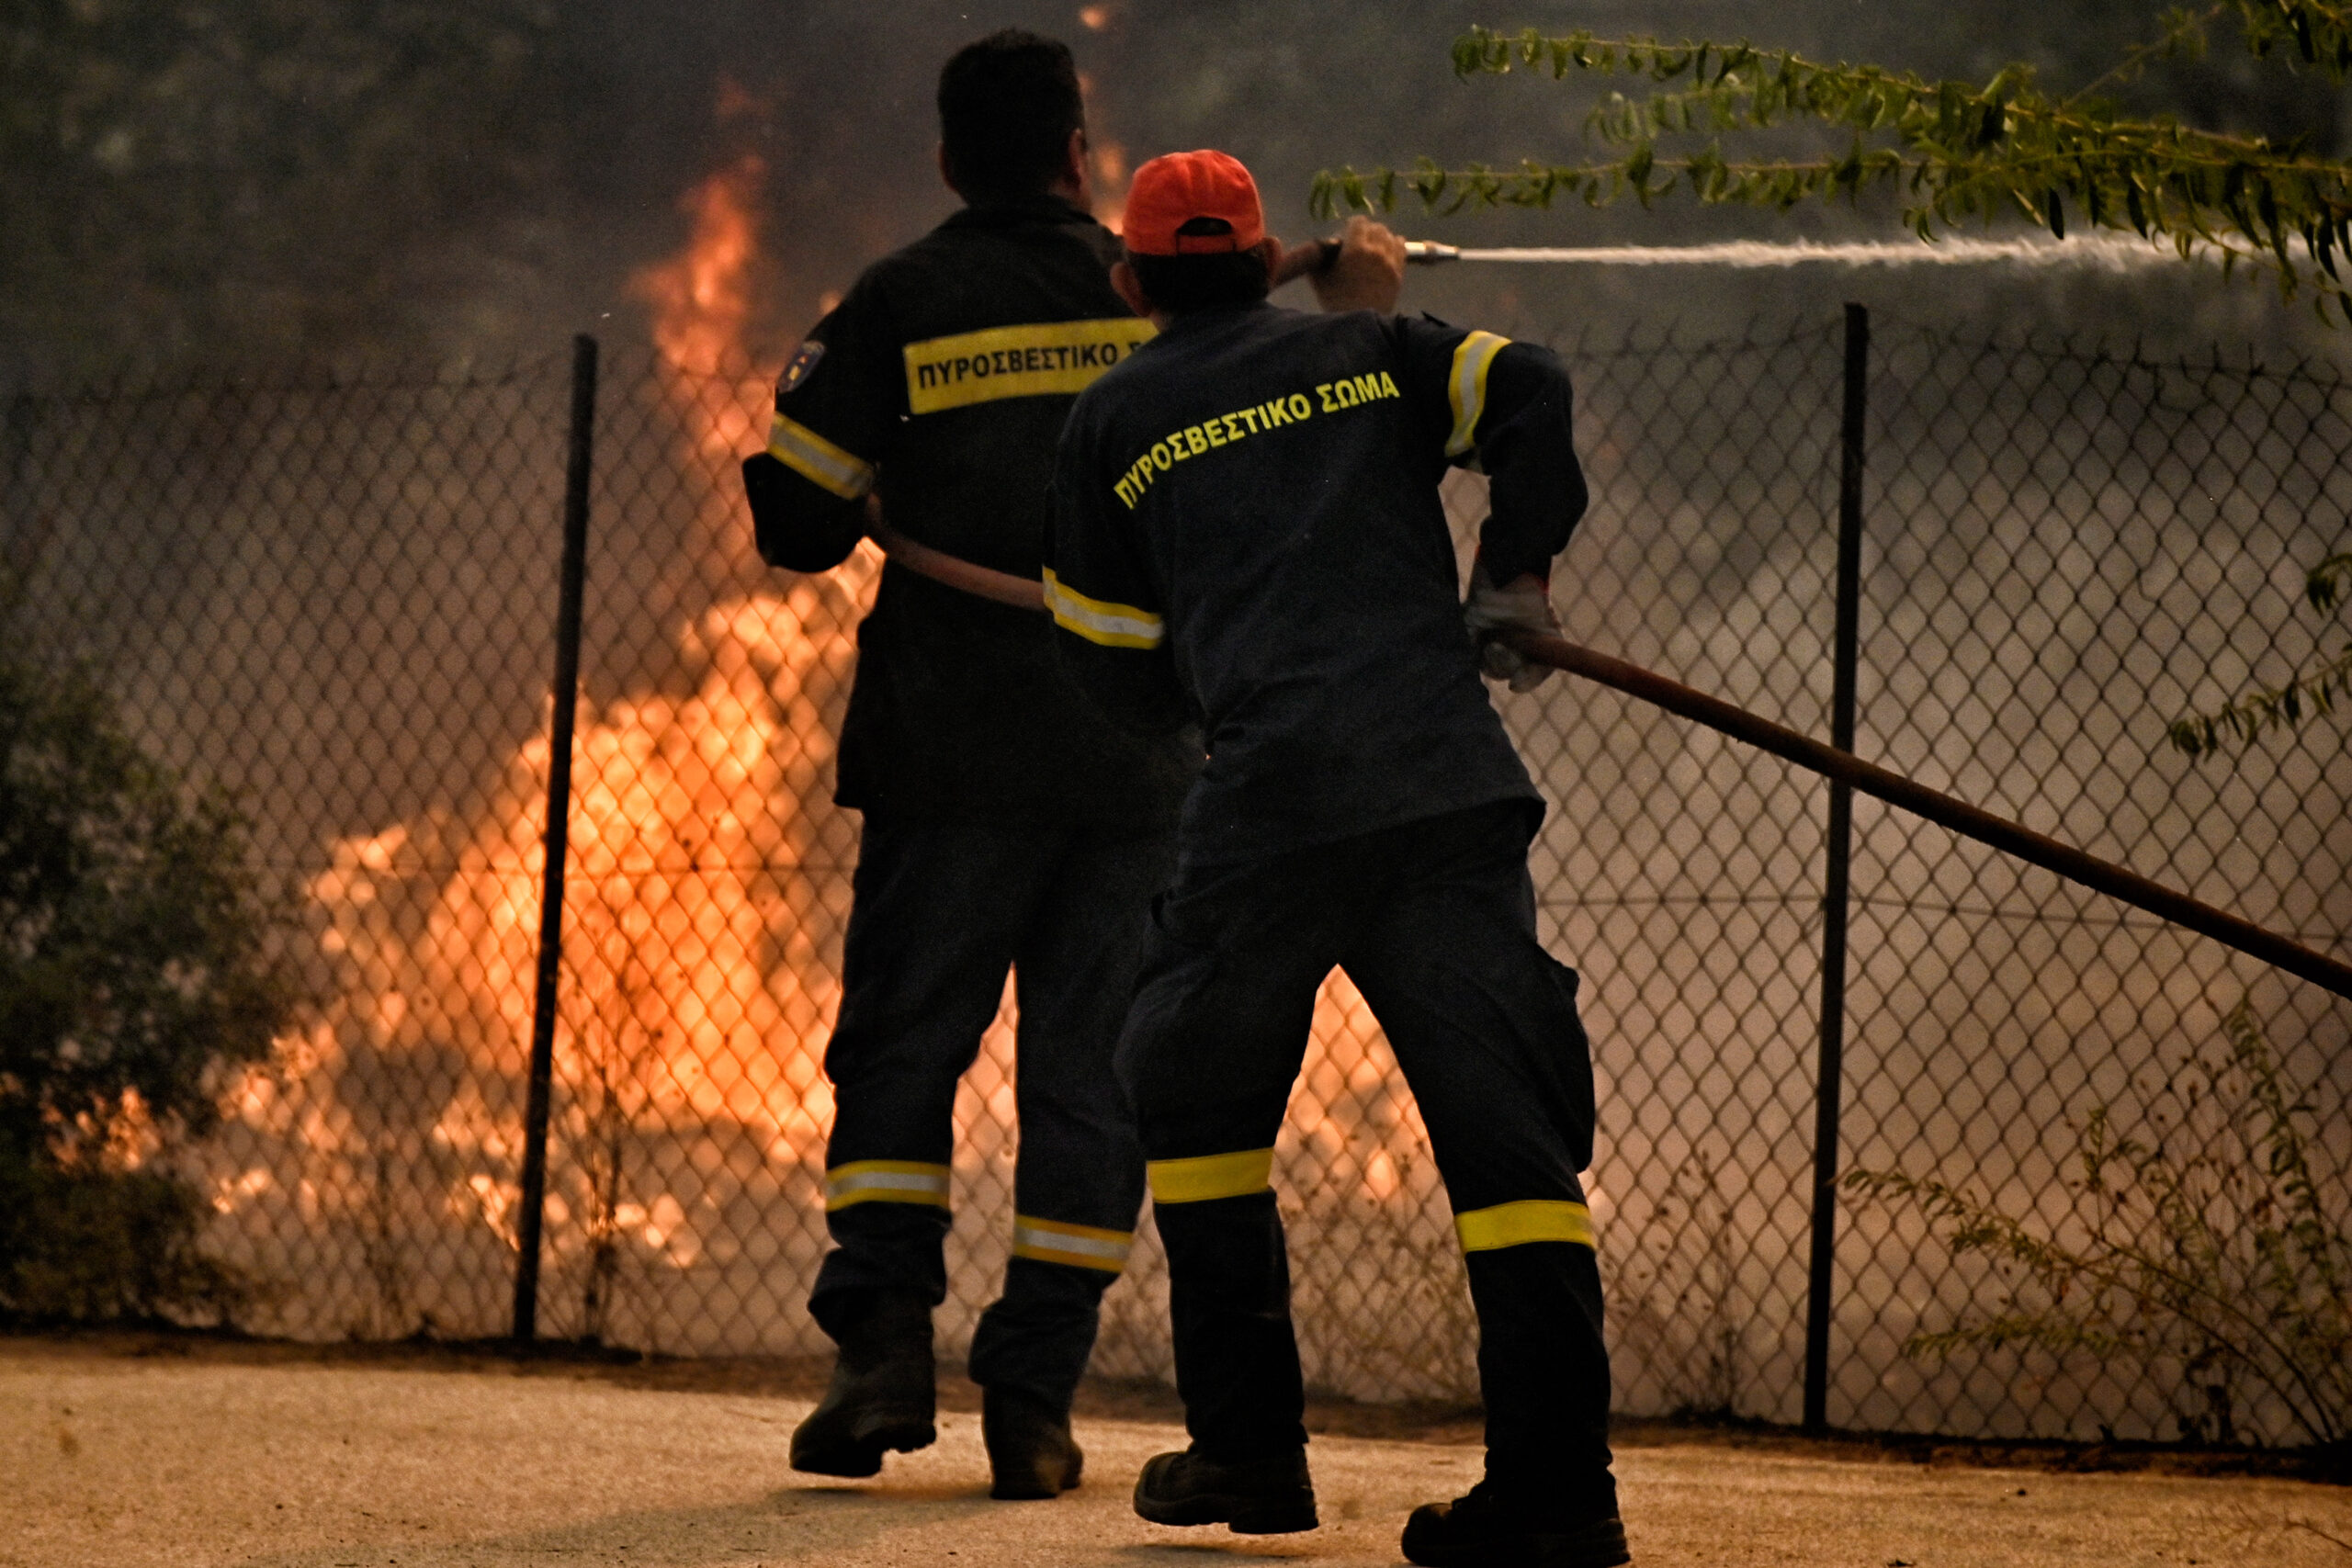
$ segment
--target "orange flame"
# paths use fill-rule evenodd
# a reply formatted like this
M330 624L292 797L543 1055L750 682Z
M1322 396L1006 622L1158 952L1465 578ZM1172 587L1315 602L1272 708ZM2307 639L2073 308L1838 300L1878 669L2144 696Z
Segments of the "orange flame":
M1092 76L1080 72L1079 83L1091 129L1090 142L1093 189L1092 212L1097 220L1115 234L1122 231L1129 171L1128 152L1121 142L1100 133L1102 118ZM1095 7L1086 25L1098 30L1108 22L1108 7ZM1081 12L1082 20L1091 14Z
M833 939L846 923L854 827L828 799L831 737L823 698L846 688L855 652L848 631L872 600L880 561L869 546L831 575L721 595L673 634L696 677L687 693L644 691L582 709L577 730L556 1066L559 1097L548 1198L550 1246L593 1270L625 1242L635 1258L684 1269L700 1257L699 1196L650 1195L620 1180L620 1130L668 1129L748 1187L777 1182L819 1153L833 1106L820 1058L840 995ZM531 1035L551 743L544 732L517 750L484 809L468 819L442 810L337 841L310 888L337 1001L238 1096L239 1119L302 1152L299 1174L232 1170L214 1183L217 1208L280 1201L303 1221L366 1214L372 1133L338 1096L301 1097L282 1089L365 1051L391 1055L455 1047L487 1070L462 1076L428 1134L433 1145L474 1163L442 1194L447 1218L514 1242L515 1188L507 1177L519 1156L517 1108L497 1098L526 1061ZM745 561L751 550L739 493L722 476L764 440L769 382L749 373L742 335L754 316L762 162L747 156L694 186L682 204L694 221L682 252L635 275L632 289L650 306L664 388L683 427L680 470L705 484L701 529L713 560ZM1336 974L1319 998L1305 1071L1283 1141L1286 1157L1374 1202L1426 1202L1434 1178L1420 1147L1420 1122L1354 988ZM957 1170L1007 1163L1013 1116L1012 1009L1007 1000L956 1109ZM1104 141L1094 165L1106 188L1125 180L1125 150ZM722 1148L721 1128L746 1135Z
M1092 157L1095 194L1092 209L1097 220L1114 233L1122 233L1129 171L1126 152L1123 143L1106 139L1092 148Z
M680 206L695 219L691 237L680 254L640 270L631 279L631 292L655 310L653 340L673 385L682 378L710 378L744 372L743 334L752 309L752 271L759 254L753 209L765 175L763 160L748 155L690 189ZM739 454L765 433L740 399L717 400L687 395L675 400L694 427L697 448L707 456L724 457Z
M871 559L859 557L831 581L797 579L786 592L723 596L674 635L699 682L687 696L648 693L581 708L575 741L556 1071L560 1093L548 1216L594 1240L621 1235L684 1267L698 1243L673 1201L646 1206L601 1176L597 1150L620 1127L741 1127L759 1162L789 1167L820 1145L831 1099L819 1065L839 985L818 935L839 929L847 890L810 887L798 867L842 859L844 827L825 795L831 741L820 696L845 684L854 649L845 633L871 590ZM514 1109L492 1103L482 1088L517 1071L529 1047L541 903L549 739L544 732L519 748L483 812L468 821L437 813L336 842L311 889L338 997L320 1028L285 1053L289 1070L316 1071L356 1047L391 1053L450 1043L492 1071L469 1080L445 1107L433 1141L512 1166ZM682 252L637 274L632 289L650 305L664 387L684 430L683 473L708 477L701 524L715 557L749 555L739 491L723 482L737 456L763 443L768 378L750 374L742 339L753 311L761 161L748 156L697 185L682 202L694 222ZM299 1145L329 1155L365 1148L346 1107L318 1101L300 1111L256 1083L238 1109L255 1124L302 1116ZM513 1190L477 1173L449 1195L453 1211L512 1240ZM322 1167L300 1201L329 1205L346 1177ZM225 1208L251 1195L234 1180L215 1197Z

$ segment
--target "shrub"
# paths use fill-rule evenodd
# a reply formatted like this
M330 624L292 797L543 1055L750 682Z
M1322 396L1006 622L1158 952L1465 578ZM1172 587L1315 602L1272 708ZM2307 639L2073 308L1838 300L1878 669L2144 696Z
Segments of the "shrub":
M288 907L266 892L248 863L245 821L220 792L191 789L130 739L108 696L86 674L0 654L0 1314L36 1320L151 1316L182 1310L224 1314L240 1297L235 1275L197 1249L206 1204L190 1184L157 1167L157 1154L213 1129L227 1074L265 1057L293 1016L297 993L280 950Z
M1941 1359L1963 1349L2022 1347L2125 1363L2170 1382L2182 1438L2235 1442L2247 1392L2273 1398L2309 1443L2337 1446L2352 1439L2352 1235L2314 1170L2312 1102L2289 1081L2246 1002L2222 1021L2221 1049L2199 1051L2166 1085L2150 1120L2159 1129L2150 1142L2118 1134L2103 1104L2083 1122L2074 1230L2064 1238L2005 1213L1962 1185L1892 1172L1853 1171L1847 1187L1886 1200L1916 1203L1941 1225L1952 1252L1985 1254L2023 1278L1998 1310L1912 1337L1906 1353Z

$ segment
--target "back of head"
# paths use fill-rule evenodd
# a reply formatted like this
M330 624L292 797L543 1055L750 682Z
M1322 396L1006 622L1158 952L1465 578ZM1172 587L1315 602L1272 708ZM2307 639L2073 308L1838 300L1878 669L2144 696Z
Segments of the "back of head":
M1046 193L1064 167L1069 135L1084 127L1083 106L1072 55L1063 43L1009 28L963 47L944 65L936 92L947 174L958 193L974 204L1024 200Z
M1129 253L1127 259L1135 271L1138 287L1153 306L1177 317L1204 310L1225 309L1250 305L1265 299L1272 288L1264 259L1252 250L1234 253L1162 256Z
M1256 303L1269 293L1261 202L1253 178L1238 161L1218 151L1204 150L1155 157L1137 170L1128 194L1124 233L1126 259L1143 293L1154 306L1171 314Z

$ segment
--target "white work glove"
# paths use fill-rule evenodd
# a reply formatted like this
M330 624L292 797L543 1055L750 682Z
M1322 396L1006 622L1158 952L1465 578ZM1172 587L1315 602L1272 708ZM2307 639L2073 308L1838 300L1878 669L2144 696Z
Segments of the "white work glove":
M1475 563L1464 615L1467 628L1479 648L1481 672L1489 679L1507 682L1510 692L1522 694L1533 691L1555 672L1550 666L1530 662L1515 650L1494 638L1493 633L1505 629L1522 630L1556 637L1561 628L1549 599L1548 581L1525 574L1505 586L1495 585L1482 559Z

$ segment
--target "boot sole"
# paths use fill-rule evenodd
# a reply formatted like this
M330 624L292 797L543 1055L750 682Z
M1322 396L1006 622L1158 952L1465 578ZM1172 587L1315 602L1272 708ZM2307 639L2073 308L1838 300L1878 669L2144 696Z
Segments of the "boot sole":
M794 1453L789 1460L790 1468L797 1472L852 1479L869 1478L879 1473L883 1450L878 1448L842 1446Z
M1074 1455L1056 1484L1035 1472L1025 1475L995 1471L992 1459L992 1487L989 1495L992 1500L1020 1501L1028 1500L1049 1500L1080 1486L1082 1473L1082 1457Z
M936 1439L935 1422L929 1416L893 1416L885 1415L860 1420L847 1438L839 1442L795 1450L788 1461L796 1472L854 1479L870 1478L879 1472L885 1451L909 1452L932 1445Z
M1148 1498L1139 1493L1133 1502L1136 1515L1151 1522L1173 1526L1226 1525L1233 1533L1251 1535L1298 1533L1316 1529L1319 1523L1313 1497L1271 1500L1215 1495L1196 1495L1173 1504Z
M1423 1568L1618 1568L1632 1562L1621 1519L1610 1518L1572 1532L1500 1536L1447 1546L1421 1545L1419 1551L1405 1551L1408 1561Z

